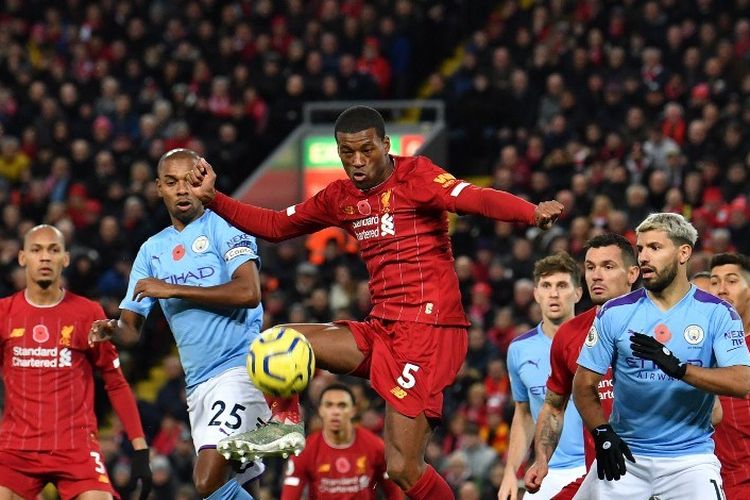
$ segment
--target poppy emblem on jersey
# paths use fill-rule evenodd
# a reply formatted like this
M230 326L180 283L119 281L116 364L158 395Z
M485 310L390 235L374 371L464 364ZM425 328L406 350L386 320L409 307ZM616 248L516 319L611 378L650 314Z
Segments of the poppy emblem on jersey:
M665 324L660 324L655 327L654 332L654 338L661 343L665 344L671 340L672 335L670 331Z
M45 325L40 324L33 326L32 333L32 337L35 342L39 343L43 343L47 341L50 337L48 329Z
M696 345L702 342L704 338L705 334L703 329L698 325L693 324L686 327L683 334L685 339L688 343L692 345Z
M182 259L184 257L185 253L185 249L183 245L182 244L178 244L173 248L172 252L172 256L173 260L178 261Z
M369 201L365 199L366 200L360 200L357 204L357 209L360 214L364 216L370 215L372 211Z
M201 235L194 240L191 247L193 252L198 254L203 253L207 251L209 247L209 240L205 235Z
M351 469L351 465L348 459L344 457L338 457L335 462L335 467L337 472L343 474L348 473Z
M598 333L595 327L595 326L592 325L586 337L584 344L588 347L593 347L598 341Z
M389 213L391 209L390 205L392 192L390 189L380 195L380 200L381 208L383 213Z

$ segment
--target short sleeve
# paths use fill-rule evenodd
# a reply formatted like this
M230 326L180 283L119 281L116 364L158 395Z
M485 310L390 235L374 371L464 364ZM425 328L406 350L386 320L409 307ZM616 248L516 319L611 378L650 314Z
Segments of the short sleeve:
M569 336L567 330L562 329L566 327L562 327L556 334L553 340L550 353L551 374L547 382L547 388L556 394L564 396L569 396L572 392L572 386L574 373L571 373L567 358L569 345L567 341Z
M616 337L615 336L616 332L612 325L612 310L604 309L595 319L593 324L586 336L578 360L579 365L590 370L604 375L612 363L614 355Z
M150 265L148 252L146 248L146 242L141 247L133 263L130 274L127 292L120 304L120 308L134 312L142 316L146 317L156 302L155 298L145 297L138 301L133 300L134 289L137 283L141 279L154 277Z
M528 389L523 382L520 376L519 367L519 361L518 344L511 344L508 353L507 363L510 378L512 395L515 402L529 402Z
M214 243L218 254L223 260L226 266L228 275L232 276L235 271L243 264L252 260L260 267L260 259L258 253L256 238L247 234L236 228L218 216L213 219L214 233Z
M717 308L717 314L713 314L711 325L711 333L713 336L713 340L712 344L718 367L726 367L738 365L750 366L750 354L747 349L744 329L742 321L735 309L728 304L723 304Z

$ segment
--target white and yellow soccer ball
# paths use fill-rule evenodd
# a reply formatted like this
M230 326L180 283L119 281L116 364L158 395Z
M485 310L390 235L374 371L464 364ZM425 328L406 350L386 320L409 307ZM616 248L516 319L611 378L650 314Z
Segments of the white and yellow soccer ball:
M312 348L307 339L299 332L291 328L277 326L264 331L251 343L247 360L247 370L250 378L257 388L267 395L285 397L295 393L300 393L306 388L313 375L315 368L315 360Z

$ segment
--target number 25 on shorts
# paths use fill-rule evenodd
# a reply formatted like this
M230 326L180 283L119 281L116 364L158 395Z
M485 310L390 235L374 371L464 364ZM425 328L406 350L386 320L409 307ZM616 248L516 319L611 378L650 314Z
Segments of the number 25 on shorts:
M419 371L420 367L414 364L410 363L406 363L402 371L402 375L397 378L397 383L404 389L410 389L414 387L416 383L415 376L416 372Z

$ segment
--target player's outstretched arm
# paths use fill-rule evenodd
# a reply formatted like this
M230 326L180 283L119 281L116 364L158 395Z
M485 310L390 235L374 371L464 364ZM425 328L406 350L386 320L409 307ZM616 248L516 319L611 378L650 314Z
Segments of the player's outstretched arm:
M534 424L529 402L524 402L516 401L514 414L511 425L505 472L498 493L498 500L513 500L517 499L518 481L516 474L522 463L527 453L534 435Z
M301 204L281 211L276 211L240 202L217 191L214 186L217 177L211 165L202 158L187 175L187 179L193 193L204 205L218 214L232 225L245 232L272 242L277 242L314 232L334 224L334 221L329 221L323 216L321 221L321 209L317 207L312 198Z
M88 337L89 343L91 344L113 340L125 345L133 345L138 341L145 318L137 313L127 310L121 310L121 315L119 319L99 320L94 321L91 326Z
M455 192L455 212L476 214L497 220L509 222L524 222L547 230L563 212L563 205L555 200L542 202L536 205L512 194L490 188L483 188L462 182L451 191L451 197Z
M569 397L557 394L548 388L546 394L544 403L538 415L534 438L535 460L524 476L526 489L533 494L541 488L541 484L548 472L548 464L558 444L563 428L565 410Z
M238 308L255 307L259 305L261 297L260 280L256 264L252 261L248 261L238 267L228 282L219 285L204 287L174 284L155 278L144 278L138 281L135 287L132 299L138 301L148 297L158 299L177 298L194 302L202 305Z

